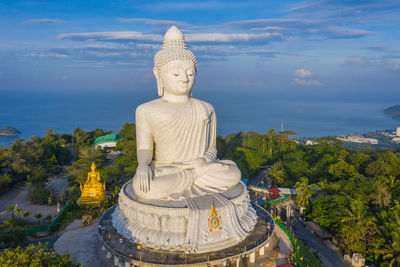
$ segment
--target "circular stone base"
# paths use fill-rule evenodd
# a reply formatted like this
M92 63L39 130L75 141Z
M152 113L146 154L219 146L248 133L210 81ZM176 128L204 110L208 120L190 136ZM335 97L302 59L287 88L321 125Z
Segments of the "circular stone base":
M278 241L274 231L274 223L272 217L265 210L257 209L258 218L255 227L247 236L244 240L237 244L221 250L204 253L189 253L145 247L124 237L112 226L111 215L115 210L116 206L109 210L100 218L98 230L100 245L98 251L99 256L108 262L108 264L117 262L126 266L221 266L223 263L226 266L237 266L237 261L251 262L252 258L255 262L256 266L261 266L270 260L275 251Z
M112 223L116 230L126 238L145 246L157 249L182 251L190 253L197 253L220 250L234 245L242 241L254 227L257 221L257 215L250 202L249 196L245 185L241 182L234 187L223 193L216 193L190 198L185 198L181 200L141 200L135 195L130 181L120 190L119 203L112 216Z

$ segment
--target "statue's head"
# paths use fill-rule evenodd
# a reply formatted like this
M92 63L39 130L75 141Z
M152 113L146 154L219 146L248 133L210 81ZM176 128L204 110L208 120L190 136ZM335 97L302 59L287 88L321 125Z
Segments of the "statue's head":
M197 61L195 56L191 51L187 49L183 34L176 26L172 26L166 33L164 37L164 41L162 49L158 52L156 54L154 58L154 74L157 80L158 92L159 96L163 95L165 91L173 95L186 95L191 93L197 70Z
M96 166L94 162L92 162L91 167L91 171L94 172L96 171Z

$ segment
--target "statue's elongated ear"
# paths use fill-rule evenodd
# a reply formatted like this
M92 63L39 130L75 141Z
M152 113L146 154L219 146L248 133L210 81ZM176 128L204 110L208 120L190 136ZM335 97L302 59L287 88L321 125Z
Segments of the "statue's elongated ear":
M158 94L159 96L163 96L164 91L162 81L160 76L159 71L155 66L153 69L153 72L155 76L157 82Z

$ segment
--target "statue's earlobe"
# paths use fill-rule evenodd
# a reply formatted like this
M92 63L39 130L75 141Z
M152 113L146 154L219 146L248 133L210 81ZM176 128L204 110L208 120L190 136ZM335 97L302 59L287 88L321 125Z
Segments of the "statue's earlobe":
M153 72L155 76L157 82L158 94L159 96L163 96L163 94L164 92L162 83L158 69L155 66L153 69Z

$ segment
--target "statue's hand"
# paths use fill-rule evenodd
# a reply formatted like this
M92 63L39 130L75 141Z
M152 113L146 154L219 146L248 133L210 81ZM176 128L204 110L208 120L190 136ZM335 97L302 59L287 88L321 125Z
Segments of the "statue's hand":
M138 179L139 185L139 189L143 192L147 193L150 189L150 180L152 180L154 176L153 175L153 170L147 165L139 165L136 172L136 179Z

